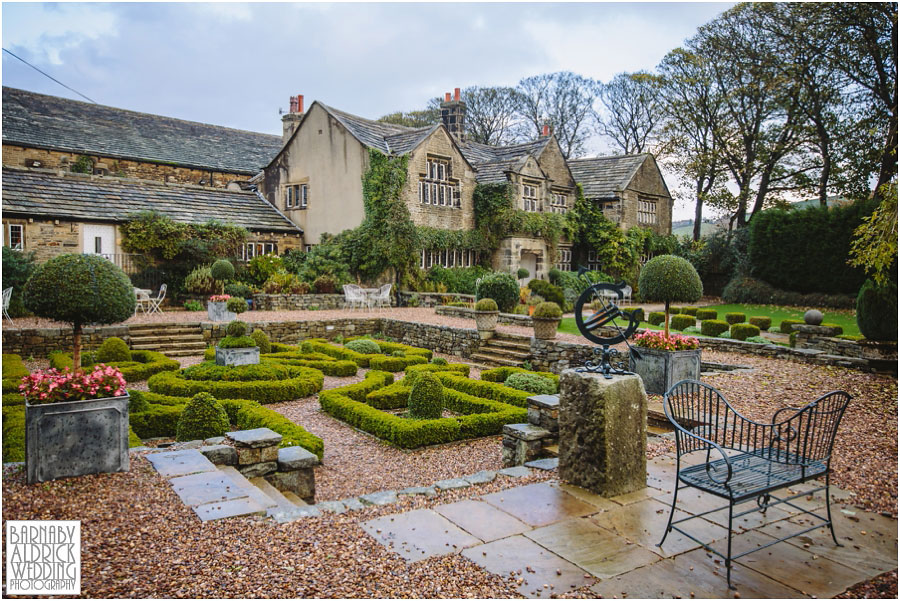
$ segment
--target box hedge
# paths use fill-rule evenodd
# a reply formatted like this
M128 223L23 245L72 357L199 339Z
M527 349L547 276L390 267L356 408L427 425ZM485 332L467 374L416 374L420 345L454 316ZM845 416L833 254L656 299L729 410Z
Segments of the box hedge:
M704 336L717 337L723 333L729 331L730 325L726 321L710 319L712 320L705 320L701 322L701 332Z
M757 326L746 323L734 323L730 329L730 337L739 340L744 340L750 337L754 337L759 336L760 330Z
M511 367L506 366L483 370L481 373L481 380L502 383L511 375L515 373L527 373L534 374L553 381L556 387L555 393L558 391L559 376L551 372L535 371L519 367Z
M19 380L23 377L29 375L29 371L25 366L21 357L16 354L2 354L2 379L12 379Z
M635 315L638 322L642 322L646 321L644 309L640 307L636 307L634 308L622 308L621 310L623 314L630 315Z
M654 326L658 326L665 321L665 312L650 312L647 318L647 322Z
M532 393L510 388L500 383L481 380L474 380L447 372L435 372L438 378L445 387L449 388L475 396L508 404L519 407L525 407L527 403L527 398L534 395Z
M674 314L670 320L670 328L680 331L696 324L696 317L686 314Z
M680 314L686 315L697 316L697 313L699 309L698 307L686 306L681 309Z
M307 367L295 366L278 366L286 368L289 378L278 380L265 379L257 380L192 380L185 377L182 370L178 372L165 372L154 375L147 381L150 391L165 395L184 397L191 397L199 392L208 392L218 399L250 399L265 404L298 399L312 395L322 389L324 377L321 371ZM239 371L243 368L253 368L258 366L239 366L231 369Z
M750 317L748 320L749 323L757 327L762 331L767 331L771 326L772 321L770 317L760 316Z
M725 314L725 321L730 324L742 323L746 322L746 314L741 312L731 312Z
M130 352L130 361L113 361L105 364L116 368L120 371L127 382L143 381L160 372L179 370L180 366L179 361L166 357L163 353L147 350L135 350ZM73 364L71 352L55 351L48 355L50 367L58 369L72 368ZM82 366L87 367L100 363L96 354L89 352L82 352Z
M787 320L782 320L779 326L779 331L785 334L789 334L793 333L792 325L801 325L805 324L805 321L801 319L785 319Z
M710 319L714 320L718 319L718 314L717 310L701 308L697 310L696 318L700 321L710 320Z

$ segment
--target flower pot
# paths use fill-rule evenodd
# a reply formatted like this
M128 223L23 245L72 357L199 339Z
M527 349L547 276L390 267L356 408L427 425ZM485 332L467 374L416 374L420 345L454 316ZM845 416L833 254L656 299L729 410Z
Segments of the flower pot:
M641 377L644 383L645 391L649 394L664 394L676 383L685 379L700 380L701 356L701 349L672 351L635 347L630 354L629 369ZM635 356L634 350L640 353L640 358Z
M119 397L33 405L25 401L25 446L27 483L43 482L59 478L101 473L129 471L129 411L129 395Z
M532 316L535 310L536 306L536 305L532 306L528 306L528 315L531 316Z
M557 330L561 322L561 318L540 318L532 317L534 332L534 337L538 339L550 340L556 337Z
M479 332L486 331L495 331L500 311L473 311L476 322L476 327Z
M207 306L208 310L208 318L212 321L232 321L237 319L237 314L227 310L226 302L219 302L209 301Z
M222 348L215 346L215 360L217 365L225 366L252 365L260 363L260 356L259 347L235 348Z

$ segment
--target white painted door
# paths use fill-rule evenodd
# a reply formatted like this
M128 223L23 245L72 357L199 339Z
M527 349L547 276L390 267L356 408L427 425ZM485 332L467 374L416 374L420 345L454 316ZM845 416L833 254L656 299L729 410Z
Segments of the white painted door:
M115 225L107 225L85 224L83 227L83 253L88 254L101 254L106 256L111 259L115 251Z

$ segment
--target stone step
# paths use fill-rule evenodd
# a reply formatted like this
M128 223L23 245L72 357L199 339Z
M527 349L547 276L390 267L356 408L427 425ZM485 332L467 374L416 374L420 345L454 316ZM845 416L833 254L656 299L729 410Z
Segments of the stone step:
M280 512L292 511L299 506L286 497L285 494L277 489L262 477L255 477L248 480L276 503L276 507L269 509L269 514Z
M169 332L154 334L131 335L131 340L134 342L139 342L153 340L202 340L203 338L201 332L193 331L181 332Z
M531 354L530 350L525 350L495 345L487 344L480 347L479 351L503 356L507 356L511 358L517 358L523 360L530 358Z
M523 362L491 354L475 353L470 356L470 359L486 366L493 367L520 367Z
M297 506L302 507L310 506L307 503L293 492L289 491L282 491L282 495L292 503Z
M164 342L157 343L151 342L136 344L132 344L131 350L145 350L162 351L166 349L171 349L175 350L184 349L199 349L201 353L207 348L206 342L202 341Z
M513 339L509 339L497 338L496 336L484 342L485 345L512 349L521 351L530 352L531 348L530 342Z
M182 357L203 355L203 350L191 349L168 349L160 351L166 356L174 358L175 357Z
M545 455L548 457L559 457L559 444L552 444L543 447L544 456Z
M223 472L229 476L236 486L240 487L247 495L250 498L267 510L277 507L277 502L252 483L235 468L232 466L217 466L219 470Z
M201 325L198 321L194 323L181 323L168 325L156 323L144 324L133 324L129 325L129 332L133 334L138 332L142 333L149 330L156 331L168 331L180 329L185 329L200 330Z
M511 334L497 331L491 340L503 341L508 343L522 345L530 347L531 342L531 338L527 336L515 334Z

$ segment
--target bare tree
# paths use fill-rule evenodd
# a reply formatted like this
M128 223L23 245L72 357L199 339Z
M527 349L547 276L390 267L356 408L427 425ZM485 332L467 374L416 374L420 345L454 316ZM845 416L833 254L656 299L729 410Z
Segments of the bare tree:
M602 113L595 113L598 133L611 139L616 147L625 154L636 154L650 151L650 143L661 118L660 80L658 76L643 71L635 73L621 73L601 87L600 100L604 109Z
M557 72L522 79L517 86L518 112L526 124L524 137L529 138L541 135L544 124L549 125L557 139L565 158L572 158L583 154L586 142L590 134L588 126L598 89L597 82L571 72Z
M504 145L513 143L515 139L515 132L519 102L518 95L514 88L506 87L484 87L474 86L466 88L462 91L462 98L466 104L466 130L468 138L479 143L489 145Z

